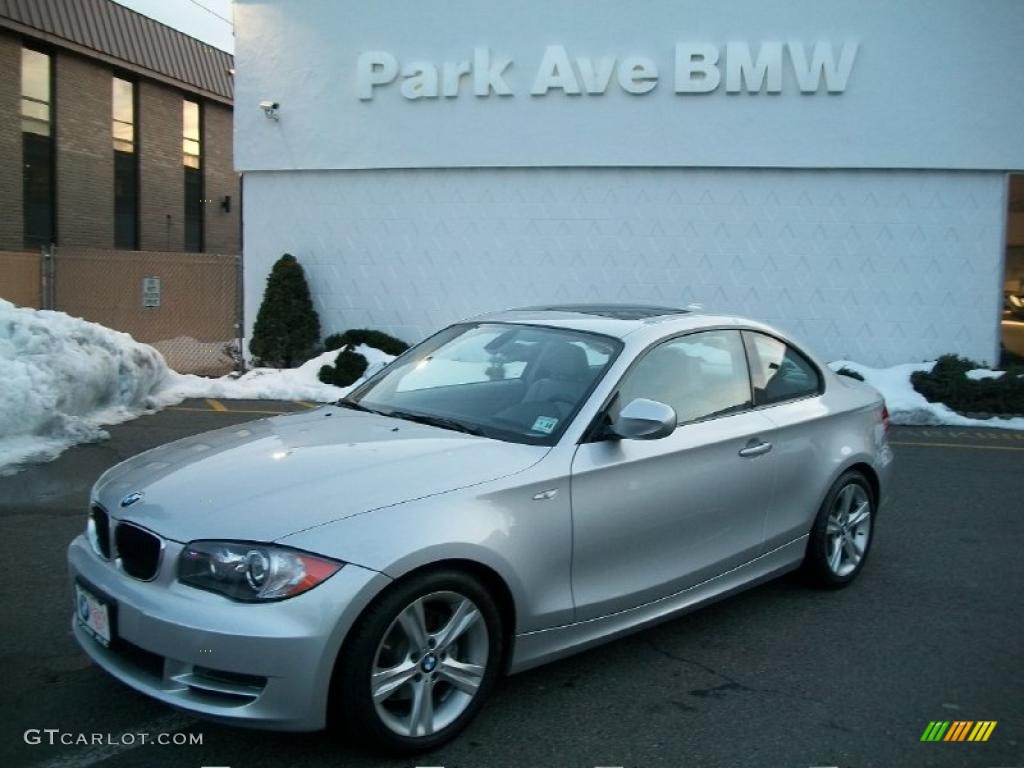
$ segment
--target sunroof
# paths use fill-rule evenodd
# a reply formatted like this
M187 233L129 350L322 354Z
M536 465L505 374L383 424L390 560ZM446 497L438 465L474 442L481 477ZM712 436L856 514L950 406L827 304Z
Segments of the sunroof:
M556 305L527 308L536 311L558 311L592 315L622 320L642 320L662 316L684 314L688 311L684 309L643 305L593 304L579 304L575 305Z

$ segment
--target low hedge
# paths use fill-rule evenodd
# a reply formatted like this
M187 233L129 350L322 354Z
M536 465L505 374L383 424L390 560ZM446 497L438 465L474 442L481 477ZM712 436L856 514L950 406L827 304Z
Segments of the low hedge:
M332 334L325 339L324 344L325 350L340 349L347 345L353 347L363 344L377 349L390 355L397 356L408 350L409 345L403 341L380 331L369 329L351 329L339 334Z
M940 357L930 372L918 371L911 374L911 382L915 389L929 401L941 403L962 414L981 414L1007 416L1024 414L1024 371L1015 369L1008 370L1001 377L974 380L967 377L967 371L984 367L974 361L953 354Z
M1008 370L1012 368L1017 368L1024 369L1024 355L1006 349L1002 344L999 365L1000 369L1004 370Z
M364 356L354 351L355 347L362 344L375 348L389 355L398 356L407 350L410 346L403 341L380 331L369 329L351 329L341 333L332 334L324 340L324 348L328 351L337 349L341 350L335 360L335 364L322 366L318 374L319 381L341 387L351 386L364 374L368 366L368 361Z
M348 387L355 383L365 372L368 366L368 360L362 355L357 353L346 347L339 352L334 365L325 365L321 367L317 377L323 382L340 387Z
M856 371L844 366L840 368L835 371L837 374L846 376L863 382L865 380L863 376Z

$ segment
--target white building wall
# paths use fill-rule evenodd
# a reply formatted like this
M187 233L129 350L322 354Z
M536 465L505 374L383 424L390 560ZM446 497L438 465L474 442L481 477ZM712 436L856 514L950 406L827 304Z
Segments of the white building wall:
M949 351L992 362L997 354L1005 206L1005 175L993 171L526 168L251 172L245 176L246 335L250 333L272 262L288 251L304 265L325 334L354 327L379 328L412 342L448 323L483 311L553 302L619 301L680 305L699 302L715 312L737 312L774 323L798 336L827 359L850 358L874 366L928 359Z
M236 0L235 160L241 170L570 166L1010 169L1024 167L1022 61L1024 6L1020 0L787 0L639 0L520 0L512 4L481 0ZM438 73L459 63L474 67L451 95L402 95L405 73L422 68ZM730 91L727 80L737 44L753 60L762 61L770 48L777 50L777 91L767 81ZM685 84L676 71L680 49L705 47L716 61L705 92L678 92ZM796 61L827 51L828 69L839 70L844 49L852 56L848 77L814 78L811 93L800 86ZM394 58L394 78L360 94L360 56L373 52ZM560 46L568 62L566 87L534 92L548 46ZM645 93L627 92L620 81L621 67L642 60L657 74ZM502 96L489 87L478 52L501 69ZM613 74L591 91L583 75L609 63ZM257 105L264 100L279 103L278 120L267 120Z

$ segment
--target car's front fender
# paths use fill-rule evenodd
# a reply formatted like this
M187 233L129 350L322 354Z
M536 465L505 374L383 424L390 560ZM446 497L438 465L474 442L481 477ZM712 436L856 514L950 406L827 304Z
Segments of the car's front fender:
M514 601L518 633L572 622L571 563L572 526L568 477L555 479L539 468L507 479L471 488L378 509L284 537L281 543L359 564L398 579L418 569L453 560L469 561L490 569L503 580Z

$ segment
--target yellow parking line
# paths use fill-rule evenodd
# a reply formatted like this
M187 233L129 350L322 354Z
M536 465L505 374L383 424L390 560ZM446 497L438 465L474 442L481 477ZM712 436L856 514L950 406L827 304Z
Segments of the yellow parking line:
M987 450L1020 451L1024 451L1024 447L1012 446L990 445L977 445L950 443L907 442L900 442L890 441L890 445L901 446L926 447L934 447L966 449Z
M948 428L915 430L911 428L901 428L900 433L908 437L928 438L932 437L939 438L968 438L999 441L1016 440L1024 441L1024 431L1012 431L1000 429L970 430L953 430Z
M215 399L208 398L205 401L211 410L223 412L228 410L221 402Z
M295 403L308 409L312 409L318 407L318 404L312 403L306 401L296 400Z
M277 415L288 411L276 410L229 409L223 408L219 412L234 414L236 413L251 414L262 414ZM185 411L194 412L210 413L212 409L206 408L202 408L183 406L170 406L167 410Z

